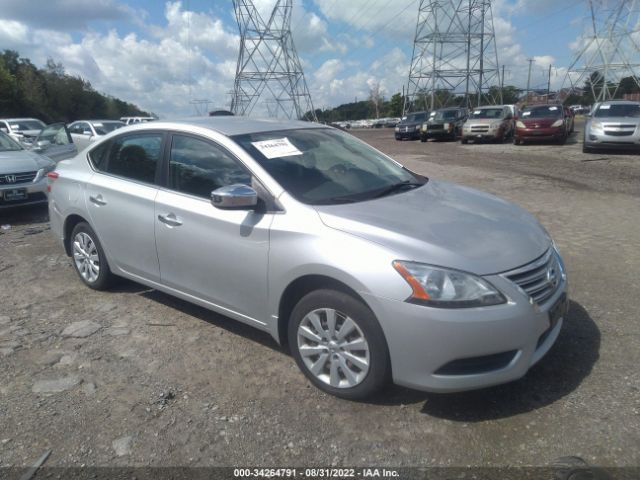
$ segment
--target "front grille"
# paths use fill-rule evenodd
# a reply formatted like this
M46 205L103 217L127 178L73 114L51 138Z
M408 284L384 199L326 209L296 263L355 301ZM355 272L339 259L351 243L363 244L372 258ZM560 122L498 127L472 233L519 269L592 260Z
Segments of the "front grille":
M487 133L489 130L489 126L480 125L478 126L472 126L471 129L472 133Z
M32 172L25 172L10 174L0 174L0 185L11 185L25 183L29 183L33 181L37 174L37 170Z
M428 126L429 130L442 130L444 129L444 125L442 124L432 124Z
M517 285L538 304L542 304L552 297L559 287L562 281L562 270L556 254L553 249L549 249L543 256L524 266L503 274L507 278Z
M604 130L604 132L606 135L613 136L629 136L633 135L634 132L632 131L612 131Z

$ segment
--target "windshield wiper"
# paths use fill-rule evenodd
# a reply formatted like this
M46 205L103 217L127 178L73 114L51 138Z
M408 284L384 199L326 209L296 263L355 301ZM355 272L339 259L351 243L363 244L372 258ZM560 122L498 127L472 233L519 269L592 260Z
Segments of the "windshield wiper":
M411 189L419 187L425 184L423 183L417 182L410 180L406 180L389 186L380 191L374 196L371 198L378 198L389 195L393 193L398 192L405 189Z

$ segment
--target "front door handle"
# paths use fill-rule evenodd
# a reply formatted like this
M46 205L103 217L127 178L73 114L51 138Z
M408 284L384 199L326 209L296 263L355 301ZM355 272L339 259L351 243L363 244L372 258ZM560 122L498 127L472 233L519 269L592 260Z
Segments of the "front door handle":
M101 194L100 194L96 196L89 196L89 200L93 203L99 206L103 206L107 204L107 202L103 200L103 198Z
M167 225L175 227L183 225L182 224L182 222L172 213L170 213L166 215L158 215L158 220Z

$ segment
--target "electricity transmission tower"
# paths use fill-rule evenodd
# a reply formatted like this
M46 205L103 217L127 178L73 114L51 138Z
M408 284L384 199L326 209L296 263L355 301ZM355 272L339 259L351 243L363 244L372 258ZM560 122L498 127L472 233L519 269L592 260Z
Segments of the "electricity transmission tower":
M468 107L485 103L502 103L500 77L491 4L491 0L421 0L420 3L406 97L403 111L422 109L432 110L447 105L458 95L464 95L464 104Z
M640 88L640 48L639 44L640 38L640 2L636 0L589 0L590 16L590 31L584 42L584 46L579 50L568 70L564 85L568 81L573 88L587 84L596 102L615 98L623 78L631 77L636 86Z
M293 0L277 0L268 20L263 19L252 0L232 0L240 32L241 40L231 105L231 111L236 114L249 115L262 97L268 97L267 109L270 116L281 116L300 119L317 120L310 95L299 59L291 35L291 17Z

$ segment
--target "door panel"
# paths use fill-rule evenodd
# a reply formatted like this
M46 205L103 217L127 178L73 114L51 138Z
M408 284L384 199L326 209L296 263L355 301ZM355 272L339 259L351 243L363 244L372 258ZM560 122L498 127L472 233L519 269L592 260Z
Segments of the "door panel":
M269 228L274 215L238 210L219 210L212 206L209 201L170 191L160 190L156 198L155 221L156 243L160 265L162 284L200 298L264 323L264 315L267 298L267 267L269 243Z
M36 139L32 148L34 152L44 155L56 162L73 157L77 154L78 150L72 139L68 130L64 124L60 123L46 126Z
M155 186L142 184L100 173L94 173L86 188L86 204L94 227L112 267L118 268L153 281L159 281L160 277L154 237L154 203L158 190Z

